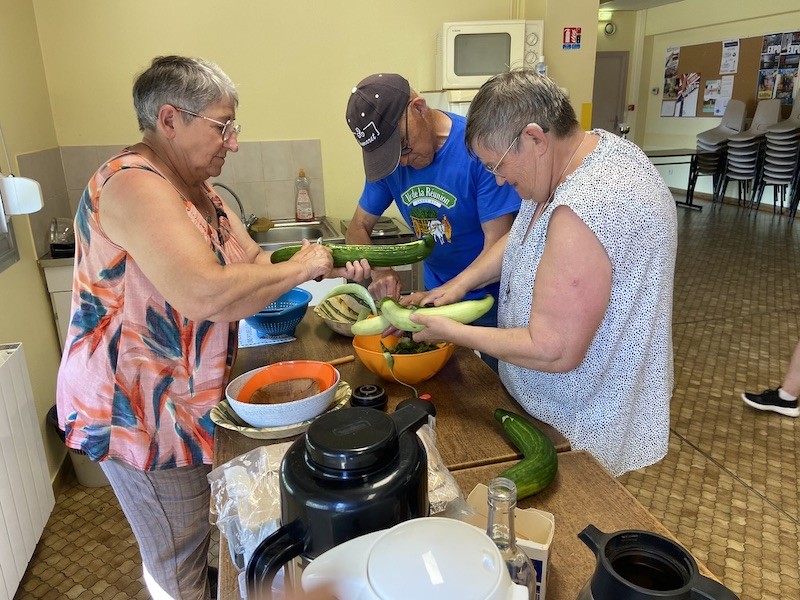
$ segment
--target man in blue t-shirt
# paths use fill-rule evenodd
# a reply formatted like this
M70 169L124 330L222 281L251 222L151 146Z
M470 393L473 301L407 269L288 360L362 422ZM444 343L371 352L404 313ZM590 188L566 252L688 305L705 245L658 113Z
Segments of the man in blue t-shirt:
M498 186L494 177L478 159L469 155L464 141L466 122L465 117L430 108L401 75L384 73L368 76L353 89L347 107L346 118L351 131L362 148L366 180L365 186L346 236L347 244L370 244L370 232L380 216L394 201L403 218L420 238L425 232L433 235L437 246L424 262L424 286L428 291L452 279L508 232L520 205L520 197L510 185ZM397 298L401 291L399 278L393 270L375 268L372 272L373 281L369 288L375 299L390 296ZM464 299L483 298L488 292L495 297L494 310L475 324L496 326L498 282L468 293Z

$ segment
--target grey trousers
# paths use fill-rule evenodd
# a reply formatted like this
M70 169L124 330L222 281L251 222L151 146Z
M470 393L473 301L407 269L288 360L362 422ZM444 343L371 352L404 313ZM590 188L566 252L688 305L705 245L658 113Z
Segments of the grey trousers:
M210 486L207 479L210 465L175 468L157 471L143 471L116 460L110 459L99 463L111 484L137 540L143 564L145 582L152 597L157 600L210 600L207 576L207 556L209 548L211 528L209 518Z

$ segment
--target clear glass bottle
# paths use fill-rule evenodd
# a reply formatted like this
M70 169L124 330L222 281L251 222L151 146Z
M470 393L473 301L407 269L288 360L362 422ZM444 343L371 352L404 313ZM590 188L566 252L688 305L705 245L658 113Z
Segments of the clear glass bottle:
M499 477L491 480L488 486L488 505L489 511L487 529L487 535L492 539L499 549L506 563L513 582L528 588L530 598L535 598L536 584L536 576L534 568L529 558L517 545L514 524L514 513L516 506L516 484L508 478Z
M310 221L314 220L314 211L310 193L310 185L305 173L304 169L301 168L295 181L296 193L296 221Z

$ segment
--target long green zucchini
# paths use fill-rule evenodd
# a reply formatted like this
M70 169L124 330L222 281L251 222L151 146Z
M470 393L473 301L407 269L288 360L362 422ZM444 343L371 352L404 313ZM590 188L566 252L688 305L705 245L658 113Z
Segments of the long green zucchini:
M436 307L409 308L401 305L393 299L387 297L381 301L380 308L382 316L393 326L404 331L417 332L424 330L424 326L410 320L410 315L415 312L421 315L444 316L462 323L470 323L488 312L494 304L494 299L490 294L479 300L468 300Z
M546 488L554 478L557 472L558 462L556 450L551 440L527 419L515 413L498 408L494 412L494 417L502 426L509 440L523 453L524 459L498 475L510 479L516 484L518 500L537 493Z
M421 238L412 242L400 244L382 245L345 245L322 243L331 250L335 267L343 267L348 262L356 261L366 258L372 267L387 267L411 264L424 259L432 253L436 243L431 235L427 234ZM277 263L287 261L302 248L299 244L280 248L273 252L270 259L272 263Z

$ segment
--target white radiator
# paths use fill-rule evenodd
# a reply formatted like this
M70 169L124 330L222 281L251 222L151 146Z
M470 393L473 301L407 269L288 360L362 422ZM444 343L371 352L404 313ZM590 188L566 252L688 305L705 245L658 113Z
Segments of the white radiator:
M21 344L0 344L0 600L13 598L55 503L28 372Z

